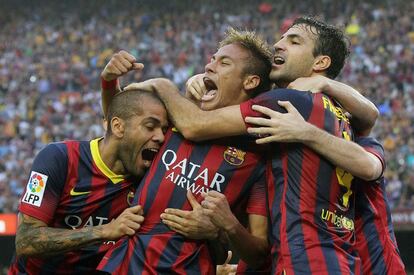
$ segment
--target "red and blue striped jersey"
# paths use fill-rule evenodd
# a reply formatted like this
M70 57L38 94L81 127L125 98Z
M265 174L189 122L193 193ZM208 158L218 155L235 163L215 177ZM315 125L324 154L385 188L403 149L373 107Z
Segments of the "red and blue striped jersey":
M271 238L272 244L272 272L276 274L332 274L352 274L360 270L360 261L354 250L354 197L352 193L351 183L353 178L350 174L336 167L327 160L309 148L300 143L274 143L269 158L267 173L267 190L272 231ZM314 94L287 89L276 89L261 95L240 105L243 117L250 116L261 116L250 108L253 104L262 105L285 114L286 110L278 106L278 100L285 101L290 101L307 121L339 137L352 139L352 133L348 119L341 108L327 96L321 93Z
M214 190L225 194L230 206L233 210L247 200L247 213L266 216L265 187L264 177L265 173L265 164L260 155L250 151L251 145L248 137L233 138L225 140L194 143L184 139L182 135L170 128L165 137L165 141L145 177L139 185L134 202L143 206L145 219L139 231L133 237L121 239L105 256L99 267L100 270L114 274L179 274L215 274L216 269L214 255L210 254L207 241L203 240L190 240L171 230L160 221L160 216L166 208L173 208L187 210L192 210L186 196L187 189L192 191L198 201L202 200L201 193Z
M44 222L50 227L69 229L74 229L89 226L95 226L108 223L115 218L132 203L133 196L135 189L132 181L124 179L124 176L115 174L105 165L100 156L98 146L99 138L91 141L68 141L50 144L40 151L33 163L30 177L19 206L19 211ZM90 246L74 251L44 259L35 257L15 257L8 274L84 274L95 271L98 264L107 250L113 245L113 240L99 244Z
M368 182L355 178L356 202L355 226L356 234L356 247L362 262L363 274L405 274L404 265L400 257L395 237L392 223L390 210L386 195L384 177L382 176L378 179L372 182ZM373 138L369 137L359 137L355 141L367 151L378 157L385 169L384 150L381 144Z

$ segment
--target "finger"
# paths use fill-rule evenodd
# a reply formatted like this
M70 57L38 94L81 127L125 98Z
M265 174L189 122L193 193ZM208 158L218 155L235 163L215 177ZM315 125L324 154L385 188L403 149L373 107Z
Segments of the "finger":
M119 53L120 55L131 63L132 63L136 62L136 58L131 54L128 52L124 50L121 50Z
M232 257L232 251L230 250L229 249L227 257L224 263L224 265L228 264L230 261Z
M252 108L254 110L262 113L266 115L271 118L276 116L281 113L267 107L258 105L253 105Z
M259 138L261 139L256 139L256 144L266 144L268 143L280 141L277 137L273 136L268 136L270 137Z
M128 85L123 88L124 91L135 90L141 89L139 88L142 86L141 82L139 83L132 83Z
M120 57L118 60L127 70L128 68L128 70L132 68L133 64L133 63L128 60L128 59Z
M200 207L200 204L199 203L189 189L187 192L187 198L191 205L193 209Z
M164 212L166 214L172 215L180 217L185 218L190 214L190 211L182 210L178 209L168 208L169 209L165 209Z
M138 214L143 211L142 206L140 205L135 205L137 206L130 207L125 210L128 210L128 212Z
M289 113L291 113L295 114L300 115L300 114L296 108L288 101L280 101L279 99L278 103L281 107L285 108Z
M135 231L139 229L140 228L140 224L138 223L133 222L129 220L127 220L126 222L125 220L125 225L129 228L134 230Z
M112 59L112 61L111 61L114 67L116 68L123 73L124 73L128 72L128 68L124 66L124 64L120 61L116 59Z
M184 228L181 224L175 223L175 222L170 220L166 220L162 219L161 221L166 225L172 230L180 233L181 234L186 235L186 231L185 233Z
M200 101L203 95L203 94L198 93L198 91L192 86L191 85L188 89L188 92L198 101Z
M247 127L247 132L252 135L255 135L261 138L267 136L267 135L271 135L275 132L273 128L267 127L249 127L248 129Z
M137 223L141 224L144 220L144 217L140 215L130 215L129 217L128 215L128 219L136 223Z
M143 63L139 63L135 62L131 64L133 65L132 68L134 70L142 70L144 69L144 65Z
M260 126L266 126L271 127L272 125L272 120L267 118L255 117L246 117L245 119L246 123L252 124Z
M167 213L162 213L160 216L161 219L163 220L170 221L181 225L185 225L184 224L186 220L181 217L175 215L165 214Z
M208 197L216 198L219 197L224 196L224 195L216 191L210 191L207 193Z

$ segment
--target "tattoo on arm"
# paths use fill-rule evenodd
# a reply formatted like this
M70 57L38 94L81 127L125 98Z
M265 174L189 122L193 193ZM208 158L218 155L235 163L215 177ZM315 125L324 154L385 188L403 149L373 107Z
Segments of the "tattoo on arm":
M42 257L59 254L79 249L85 246L101 242L100 234L101 228L100 226L92 227L86 227L79 229L65 229L48 227L45 223L35 218L23 214L19 214L19 225L16 237L16 250L18 255L34 256L38 256Z

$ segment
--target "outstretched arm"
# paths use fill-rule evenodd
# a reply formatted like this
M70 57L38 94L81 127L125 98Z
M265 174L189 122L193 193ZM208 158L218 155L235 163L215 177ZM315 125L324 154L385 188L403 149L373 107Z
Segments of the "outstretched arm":
M139 228L144 219L142 215L143 213L141 206L136 206L127 209L116 219L107 224L96 226L85 227L78 229L52 228L42 221L28 215L19 213L19 223L16 238L16 254L19 255L43 257L59 254L79 249L86 246L109 240L116 240L127 235L132 236Z
M363 149L362 147L355 143L332 135L325 131L305 121L296 109L291 103L279 101L279 105L285 108L289 112L283 114L261 106L253 106L253 109L266 115L270 118L261 118L247 117L246 122L257 125L259 127L248 128L249 133L266 137L256 140L258 144L273 142L299 142L304 144L323 156L335 165L340 167L355 176L368 181L376 179L382 174L382 163L377 157Z
M165 104L173 123L185 138L195 141L205 140L227 136L232 136L247 133L245 125L238 105L232 106L210 111L204 111L192 102L180 94L178 88L168 79L159 78L148 80L143 82L131 84L124 88L125 91L136 89L140 89L149 91L156 92Z
M352 116L352 125L355 132L359 135L365 136L369 134L375 123L379 115L379 111L374 104L363 96L355 89L345 84L323 76L318 75L316 76L299 78L289 84L289 88L305 91L310 91L313 93L322 92L336 99Z

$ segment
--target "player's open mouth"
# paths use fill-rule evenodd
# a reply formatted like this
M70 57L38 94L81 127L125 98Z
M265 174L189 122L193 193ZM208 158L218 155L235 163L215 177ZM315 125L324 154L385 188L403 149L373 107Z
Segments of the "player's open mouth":
M275 56L273 60L274 64L277 65L281 65L285 63L285 59L283 57L279 56Z
M144 165L148 167L151 165L152 161L155 157L159 150L159 148L144 148L142 151L142 158L144 162Z
M204 101L211 101L216 96L217 92L218 89L216 83L215 85L214 81L207 77L204 77L203 80L207 91L203 96L201 100Z

